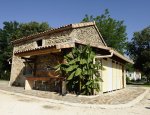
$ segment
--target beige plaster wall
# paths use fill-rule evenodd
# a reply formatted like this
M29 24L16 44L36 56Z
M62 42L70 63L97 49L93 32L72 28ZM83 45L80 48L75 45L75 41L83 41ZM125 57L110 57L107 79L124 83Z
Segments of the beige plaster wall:
M108 59L106 60L102 59L102 63L104 70L102 70L102 80L103 78L102 86L103 84L102 88L102 92L106 92L110 91L111 87L110 89L110 84L111 84L112 84L112 90L115 90L123 88L123 80L124 78L124 84L126 84L125 76L123 77L123 71L122 73L123 68L122 68L123 66L118 63L114 62L116 63L113 63L112 62L112 60ZM110 70L112 70L112 75L110 75ZM112 68L109 67L110 64L111 66L111 62L112 63ZM111 76L112 78L112 80L111 83L110 82L111 77L110 79ZM124 85L125 88L127 86L125 85Z
M116 64L117 63L112 63L113 65L113 90L116 90L117 87L116 83L117 85L117 79L116 74L117 76L116 69L117 71Z
M102 88L102 92L107 92L108 90L108 74L107 69L108 71L108 65L107 67L108 63L106 59L105 61L104 58L102 61L102 65L104 69L102 71L102 80L103 78L102 86L103 90Z

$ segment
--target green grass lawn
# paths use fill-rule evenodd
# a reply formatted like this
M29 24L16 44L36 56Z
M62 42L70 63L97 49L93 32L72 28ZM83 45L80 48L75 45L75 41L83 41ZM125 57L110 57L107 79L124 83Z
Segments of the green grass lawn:
M148 87L150 87L150 83L147 83L143 84L143 86Z
M144 84L140 86L149 87L150 87L150 85L146 84Z
M129 85L135 85L139 86L150 87L150 83L146 83L134 82L130 82L126 84Z

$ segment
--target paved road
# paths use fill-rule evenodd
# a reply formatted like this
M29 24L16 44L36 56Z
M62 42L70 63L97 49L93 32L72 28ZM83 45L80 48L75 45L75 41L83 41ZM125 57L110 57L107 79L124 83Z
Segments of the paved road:
M60 104L56 104L44 101L33 99L15 95L8 94L0 92L0 115L150 115L150 91L143 100L133 107L121 109L97 109L91 108L77 107L73 107L65 105Z

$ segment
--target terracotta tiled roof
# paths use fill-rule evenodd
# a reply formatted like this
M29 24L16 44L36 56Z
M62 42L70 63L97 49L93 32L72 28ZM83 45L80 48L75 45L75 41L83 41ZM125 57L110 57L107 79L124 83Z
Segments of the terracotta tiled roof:
M97 44L91 42L89 45L92 47L101 48L99 49L109 50L109 47ZM76 38L75 43L84 44L82 45L87 45L87 43L83 41L77 39Z
M114 49L110 47L102 46L103 45L90 44L91 47L93 47L106 50L111 51L109 50L113 51L113 54L118 57L126 61L127 62L134 64L135 63L131 60L127 58L123 55L119 53L119 52ZM82 41L76 40L75 43L84 44L82 45L87 44Z
M113 55L114 55L122 59L122 60L126 60L125 61L133 64L135 63L131 60L127 58L121 54L117 51L112 48L104 46L94 44L90 44L91 47L93 47L106 50L111 51L109 50L113 51ZM16 51L15 54L20 54L21 53L33 51L45 49L53 47L56 47L57 49L57 44L53 45L47 46L35 48L33 49L28 49L24 51ZM86 43L85 42L76 40L75 43L86 45ZM71 46L69 47L74 47L72 46Z
M32 51L45 49L50 48L55 46L57 45L51 45L43 47L39 47L32 49L28 49L21 51L17 51L13 53L16 54L27 52Z
M20 38L21 39L17 39L11 42L14 43L12 44L23 42L21 41L37 38L35 37L39 37L49 34L62 31L71 29L84 27L91 26L92 26L92 25L96 27L95 22L85 22L83 23L71 24L63 26L62 26L58 28L47 30L43 32L37 33L24 37ZM104 40L103 41L105 44Z

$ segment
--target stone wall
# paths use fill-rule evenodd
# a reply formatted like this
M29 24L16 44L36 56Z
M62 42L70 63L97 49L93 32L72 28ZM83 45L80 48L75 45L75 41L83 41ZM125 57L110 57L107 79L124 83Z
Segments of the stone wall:
M46 37L45 42L45 46L54 45L55 44L68 42L72 41L72 37L71 34L72 30L67 30L69 31L58 32L60 33L54 33Z
M15 47L14 52L20 51L24 51L29 49L33 49L37 47L36 41L40 39L43 39L45 37L41 37L31 40L25 41L18 44L15 44L14 47L14 49Z
M63 55L62 57L61 53L56 53L54 54L49 54L41 55L37 56L35 64L36 73L35 76L39 77L43 77L46 75L43 76L42 73L45 74L43 73L47 74L46 76L48 76L48 74L50 75L51 74L56 75L54 74L55 70L54 71L55 66L56 66L61 63L63 62Z
M56 53L54 54L48 54L36 56L35 61L35 62L32 67L36 67L34 68L35 70L35 74L34 73L30 75L23 75L24 67L25 69L25 65L26 64L22 63L26 61L20 58L22 57L18 57L14 55L13 56L12 61L12 65L10 81L9 86L10 84L10 86L14 84L15 85L17 84L23 86L25 85L25 77L30 76L34 76L34 75L37 77L47 77L51 75L58 75L53 68L60 63L64 62L63 61L63 57L61 53Z
M92 44L90 43L98 45L104 45L95 27L94 26L91 26L87 27L74 29L72 33L71 34L71 35L74 39L82 41L87 43L88 44Z
M50 81L48 81L49 85L47 86L49 86L48 91L53 91L60 92L61 90L61 82L63 82L58 79L54 79L54 77L59 77L59 73L55 71L55 67L59 64L63 62L63 55L62 57L61 53L56 53L54 54L49 54L41 55L37 56L37 58L35 64L36 65L35 68L36 69L35 76L38 77L49 77L50 79Z
M15 51L14 49L15 53L17 51L24 51L28 49L34 49L36 45L36 42L34 41L27 41L29 42L24 42L13 47L15 47Z
M59 43L63 43L66 42L71 41L70 35L71 31L72 30L67 30L69 31L58 32L60 33L55 33L45 36L33 39L33 40L24 41L23 43L18 44L14 46L15 48L15 52L18 51L24 51L28 49L34 49L38 47L36 41L42 39L42 47L54 45Z
M11 73L9 85L11 86L12 85L19 85L24 86L25 84L25 77L23 75L23 70L25 66L24 62L23 64L24 60L22 59L20 58L22 57L18 57L14 55L13 54L12 58ZM15 48L14 49L15 51Z

